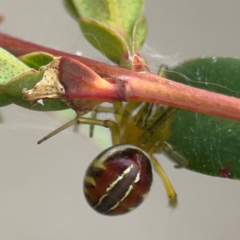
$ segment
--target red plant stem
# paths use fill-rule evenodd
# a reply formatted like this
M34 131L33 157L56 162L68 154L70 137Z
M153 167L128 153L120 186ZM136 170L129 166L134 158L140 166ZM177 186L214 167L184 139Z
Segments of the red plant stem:
M49 53L55 56L67 56L77 60L89 67L103 78L113 78L125 83L126 89L126 98L121 100L132 101L153 102L172 106L184 109L227 118L240 121L240 99L219 94L200 89L195 88L172 81L161 77L151 73L139 73L93 60L56 50L25 41L0 33L0 46L17 56L23 55L31 52L42 51Z

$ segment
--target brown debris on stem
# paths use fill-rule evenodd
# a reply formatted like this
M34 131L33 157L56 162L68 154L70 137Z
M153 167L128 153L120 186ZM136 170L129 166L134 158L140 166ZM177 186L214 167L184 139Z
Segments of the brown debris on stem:
M38 100L43 99L60 99L65 95L65 91L62 85L60 84L59 79L59 74L58 67L60 60L59 56L58 58L55 58L53 62L44 67L45 71L42 80L36 84L36 85L33 89L27 90L28 89L23 89L23 98L24 100L28 100L32 104L36 103Z

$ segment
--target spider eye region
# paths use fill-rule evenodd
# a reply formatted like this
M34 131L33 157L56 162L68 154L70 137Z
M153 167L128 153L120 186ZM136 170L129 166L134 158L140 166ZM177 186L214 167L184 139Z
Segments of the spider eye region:
M149 191L152 183L152 169L149 157L144 151L134 146L124 144L126 145L121 145L113 146L105 150L96 157L89 166L84 177L84 191L86 199L90 206L99 213L107 215L117 215L126 213L132 210L142 203Z

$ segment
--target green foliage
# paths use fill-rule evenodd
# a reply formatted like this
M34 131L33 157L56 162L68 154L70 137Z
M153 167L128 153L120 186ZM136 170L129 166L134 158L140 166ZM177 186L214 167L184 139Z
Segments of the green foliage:
M240 127L239 122L198 113L178 109L174 116L172 127L172 134L168 142L172 145L175 150L189 160L188 168L195 171L214 176L226 176L226 172L231 178L240 178L240 167L239 163L240 155ZM179 65L172 69L167 77L175 81L196 87L236 97L240 97L240 59L219 57L208 57L191 60Z
M23 62L30 67L36 70L37 70L41 67L46 65L53 61L54 58L55 57L47 53L39 52L32 52L34 53L27 54L20 57L21 61Z
M145 40L147 32L147 25L146 18L143 16L137 20L134 26L132 37L132 46L134 50L134 52L138 52L142 46Z
M5 83L12 78L30 69L29 67L24 64L15 57L9 53L5 50L1 48L0 49L0 84L4 84Z
M15 57L6 51L4 49L0 48L0 107L3 106L8 105L12 103L7 97L2 94L2 90L1 85L9 81L10 79L15 77L24 72L29 70L29 67L24 64Z
M109 58L112 61L118 64L120 63L119 59L121 59L130 52L130 50L122 37L121 37L113 31L100 23L87 19L82 17L79 23L82 31L84 35L91 44L97 49L102 52L102 54Z
M29 68L29 66L33 67L39 69L42 65L50 62L54 58L51 55L43 53L34 53L23 56L22 60L30 65L28 66L26 65L17 58L14 57L14 56L2 49L1 48L0 55L0 66L1 72L0 77L1 81L0 90L0 106L3 106L14 103L15 104L32 110L45 111L54 111L63 110L69 108L66 104L59 100L44 100L43 106L42 104L31 105L28 101L22 99L22 92L24 88L31 89L41 80L45 70L44 68L38 71Z
M147 26L145 18L142 15L144 4L143 0L135 0L131 1L125 0L120 1L114 0L113 1L109 0L90 1L84 0L65 0L65 4L72 15L76 18L76 14L78 14L78 20L82 31L87 40L97 49L105 55L112 61L118 64L125 65L126 63L132 56L142 45L145 39L147 30Z

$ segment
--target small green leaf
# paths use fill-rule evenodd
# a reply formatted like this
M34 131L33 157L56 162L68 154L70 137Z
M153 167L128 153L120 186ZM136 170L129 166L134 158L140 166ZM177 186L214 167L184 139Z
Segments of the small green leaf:
M133 28L137 20L142 14L144 7L144 0L120 0L122 1L116 0L72 0L73 5L74 5L76 10L80 16L97 22L102 24L108 27L113 31L114 31L124 38L127 39L132 36Z
M68 109L69 107L63 102L59 100L55 100L49 99L44 100L43 104L39 103L34 105L32 105L27 101L22 99L23 95L23 89L32 89L42 78L45 70L43 68L42 70L38 72L35 70L31 70L27 72L25 72L12 79L3 85L1 87L1 91L5 98L10 102L15 104L32 110L45 111L54 111Z
M97 49L102 52L102 54L107 56L110 60L118 64L119 64L124 52L124 55L128 56L129 50L123 39L109 28L99 23L84 18L80 18L80 25L83 33L87 40Z
M146 18L143 16L136 21L133 32L132 40L132 44L134 51L134 52L138 52L142 46L145 40L147 33L147 25Z
M71 13L75 16L76 12L79 14L79 23L82 31L87 40L97 49L103 53L108 58L116 63L125 65L132 57L135 52L133 51L139 49L143 44L146 34L146 23L145 18L142 18L142 14L144 6L144 0L135 0L131 1L123 0L119 1L115 0L100 0L96 1L90 0L66 0L65 4ZM134 46L131 45L134 40ZM75 10L72 9L74 5Z
M0 49L0 108L1 106L5 106L12 103L4 96L2 92L2 88L1 85L9 81L9 80L22 73L29 70L30 68L24 64L17 58L15 57L5 50L1 48Z
M235 121L182 110L178 110L174 115L172 127L172 134L168 141L172 146L174 150L186 158L189 162L186 168L209 175L236 178L240 178L240 127L240 123ZM209 58L191 60L179 65L171 70L168 74L168 78L185 84L236 97L240 97L240 59L219 57Z
M53 61L54 57L51 55L47 53L41 52L32 52L34 53L27 54L20 57L21 61L23 62L30 67L36 70L37 70L41 67L46 65Z
M1 48L0 49L0 84L3 84L12 78L22 73L23 72L28 71L30 68L24 64L17 58L15 57L5 50Z

